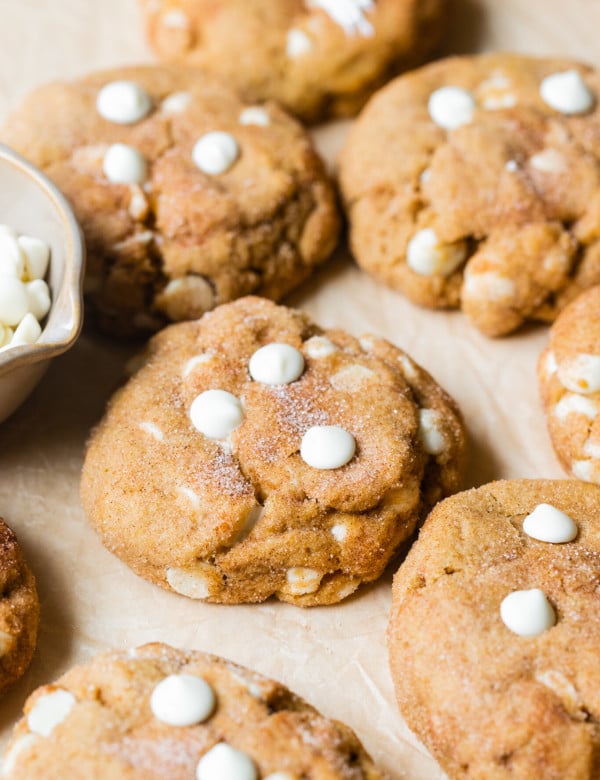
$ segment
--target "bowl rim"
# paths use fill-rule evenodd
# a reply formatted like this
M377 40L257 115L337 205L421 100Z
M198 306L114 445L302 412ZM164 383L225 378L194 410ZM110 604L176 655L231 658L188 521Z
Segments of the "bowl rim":
M41 339L45 335L49 336L49 341L39 341L29 345L22 345L0 352L0 377L17 368L50 359L64 352L72 346L80 334L83 322L83 307L82 290L86 251L82 232L70 205L65 197L51 180L30 162L5 144L0 143L0 162L5 162L32 180L35 184L52 203L65 230L66 239L64 276L60 288L56 290L52 302L52 308L60 303L65 313L61 327L50 327L50 319L43 330ZM51 318L52 310L47 316Z

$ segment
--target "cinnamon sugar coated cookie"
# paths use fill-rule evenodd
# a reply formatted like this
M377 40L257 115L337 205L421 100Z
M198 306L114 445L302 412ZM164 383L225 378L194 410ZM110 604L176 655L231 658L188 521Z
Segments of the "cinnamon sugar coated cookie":
M563 311L552 327L549 344L540 357L538 371L541 393L547 417L547 423L554 448L564 467L574 476L583 480L600 484L600 285L583 293Z
M75 667L53 684L38 688L25 703L25 715L16 727L4 757L2 776L14 780L63 780L68 777L143 780L283 780L385 780L351 730L343 724L324 717L281 684L225 660L198 652L177 650L155 642L127 652L110 652L94 657L87 665Z
M514 480L497 482L458 494L438 504L426 520L419 537L395 577L388 635L391 666L399 707L409 726L431 751L451 779L530 780L534 778L560 778L564 780L596 780L600 758L600 707L598 657L600 626L600 487L577 481Z
M441 34L446 0L217 0L142 0L149 40L160 57L168 61L199 65L234 86L249 101L275 99L302 118L309 121L354 114L374 90L393 74L422 60L436 46Z
M476 327L489 336L506 335L528 320L550 321L582 290L600 281L600 74L594 69L568 60L535 59L506 53L443 60L399 78L374 97L351 131L341 157L341 185L349 218L352 250L361 267L420 305L436 308L462 308Z
M256 298L247 298L222 306L195 322L172 325L153 338L144 357L145 365L111 401L107 414L91 436L82 473L82 499L86 514L108 548L144 578L189 597L224 603L259 602L273 595L302 607L338 602L364 583L378 579L400 544L411 535L423 510L458 488L464 457L464 428L455 404L427 373L401 351L384 340L369 336L358 340L340 330L322 331L302 313Z
M276 300L302 281L332 252L338 236L338 217L332 187L305 131L274 104L248 108L226 87L194 69L181 66L122 68L90 75L80 81L50 84L31 93L0 131L0 139L22 153L49 175L68 197L84 230L88 254L86 293L100 326L117 334L154 330L166 322L196 318L217 304L254 292Z
M15 535L0 518L0 694L12 683L22 676L31 661L36 643L39 619L39 603L34 578L24 559Z

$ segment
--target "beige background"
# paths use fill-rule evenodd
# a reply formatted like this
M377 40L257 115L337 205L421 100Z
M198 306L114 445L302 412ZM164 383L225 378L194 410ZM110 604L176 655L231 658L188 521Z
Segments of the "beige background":
M239 607L205 606L162 591L139 579L105 550L86 524L78 499L78 483L85 438L119 379L129 350L85 335L70 354L56 361L28 403L0 428L0 513L16 531L37 577L43 607L38 651L28 675L0 702L0 748L5 742L27 694L38 684L50 681L72 665L109 646L125 648L154 639L219 653L283 681L327 714L348 721L393 780L436 780L444 775L408 732L394 706L384 638L390 599L390 576L340 606L307 611L277 603ZM550 448L537 396L535 361L547 335L541 326L502 341L488 341L472 331L460 315L420 311L363 275L343 253L291 299L325 326L339 325L355 333L378 332L409 351L456 397L464 412L472 439L468 486L503 477L564 477ZM0 0L0 117L31 87L51 78L73 76L94 68L150 60L141 32L136 0ZM600 64L597 33L600 22L599 0L456 0L448 52L504 47L539 53L571 54ZM319 129L315 137L330 159L334 158L345 133L344 124Z

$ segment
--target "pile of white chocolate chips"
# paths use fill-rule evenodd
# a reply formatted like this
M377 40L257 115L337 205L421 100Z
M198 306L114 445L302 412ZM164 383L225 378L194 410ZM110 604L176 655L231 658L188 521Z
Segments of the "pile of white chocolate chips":
M0 224L0 352L12 347L35 343L40 337L42 330L40 323L47 314L51 305L50 289L44 279L47 271L50 255L50 247L40 239L25 235L18 235L16 231L8 225Z

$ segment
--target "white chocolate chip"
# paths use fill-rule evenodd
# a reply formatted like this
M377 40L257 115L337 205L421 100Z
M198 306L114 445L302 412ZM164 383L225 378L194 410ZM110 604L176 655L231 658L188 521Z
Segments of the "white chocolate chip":
M529 637L538 636L556 624L556 616L555 611L542 590L536 589L514 591L504 598L501 604L500 611L502 620L508 629L520 636Z
M530 537L540 541L557 544L562 544L572 541L578 535L578 527L570 516L550 504L541 503L523 520L523 531Z
M598 464L591 460L574 460L571 465L571 471L577 478L587 482L600 483L600 469L598 469Z
M313 593L317 591L321 582L322 576L319 572L307 567L295 567L287 570L286 575L288 590L291 595L305 595Z
M558 367L558 377L563 386L576 393L589 394L597 392L600 388L600 355L580 353L567 360L563 360Z
M342 523L338 523L331 528L331 534L338 542L342 542L346 539L348 530L346 525Z
M193 599L203 600L210 597L215 589L215 583L216 571L214 567L209 564L199 562L194 565L186 568L170 567L166 570L166 578L168 583L175 592Z
M263 780L295 780L295 776L290 773L286 772L277 772L267 775Z
M371 38L375 32L373 26L365 16L365 12L372 11L375 7L374 0L306 0L308 7L321 9L327 13L334 22L343 28L347 36L360 35Z
M25 270L24 254L17 238L11 233L7 231L0 231L0 276L10 276L19 279L23 277Z
M454 130L463 125L468 124L472 121L476 107L475 101L471 93L464 89L453 86L447 86L434 91L429 98L428 107L430 116L436 125L447 130Z
M4 657L11 651L15 644L16 637L0 629L0 658Z
M34 237L22 235L18 237L17 241L25 255L25 271L30 280L41 279L45 276L48 267L50 255L50 249L47 243L40 239Z
M241 403L235 395L220 389L213 389L202 393L194 399L190 409L190 418L195 428L210 439L224 439L230 434L242 423L244 415Z
M445 244L440 242L436 233L432 228L426 228L417 232L408 243L407 252L407 265L419 275L428 276L436 275L449 276L463 263L467 255L466 244L462 241L451 244Z
M514 160L508 160L505 165L505 169L510 172L513 173L517 172L519 170L519 166L517 162Z
M264 127L270 126L270 118L266 109L258 106L252 106L247 108L246 108L240 113L238 121L242 125L254 125Z
M130 199L128 211L132 218L138 221L143 221L148 216L149 208L149 204L145 194L139 186L132 184L130 187Z
M203 353L192 358L187 361L184 367L182 375L184 379L185 378L195 371L198 366L204 365L214 359L214 354L210 353Z
M298 58L310 52L313 48L313 43L311 39L304 31L292 28L287 34L286 47L286 53L289 58L294 59Z
M326 470L339 468L347 464L354 456L356 449L356 443L354 437L340 426L315 426L307 430L302 439L301 446L301 456L305 463L314 468Z
M330 377L330 384L337 390L341 392L358 392L365 383L375 377L375 372L368 368L360 364L352 364L341 369Z
M28 733L17 739L10 749L5 753L1 769L0 776L8 778L17 766L19 758L24 753L38 741L39 738L36 734Z
M312 358L315 359L327 357L339 351L336 345L327 338L326 337L314 336L307 340L304 344L304 348L307 355Z
M26 283L26 290L29 310L35 317L39 321L43 319L50 309L51 303L50 293L47 283L42 279L34 279L33 281Z
M569 392L564 395L556 405L553 413L561 422L567 419L570 414L580 414L587 417L591 420L595 419L599 411L598 406L595 401L578 394Z
M600 460L600 441L597 439L595 439L590 436L585 442L583 447L583 451L585 455L595 460Z
M398 360L401 365L404 376L409 380L415 381L417 377L417 371L413 362L408 356L404 355L399 355Z
M37 320L33 314L28 312L23 318L15 330L10 343L11 347L15 346L30 345L38 341L42 332L41 328Z
M167 115L171 115L181 113L188 108L192 100L192 96L189 92L181 91L173 93L163 100L161 104L161 111Z
M497 273L492 271L488 271L481 273L474 272L467 269L465 273L463 285L463 294L476 298L482 298L493 301L503 301L510 300L514 297L516 290L516 286L513 280L501 276Z
M196 510L200 508L201 503L199 495L192 489L186 486L181 486L177 488L179 493L183 495L192 506Z
M556 149L549 148L541 151L534 155L530 159L530 163L533 168L541 172L548 173L561 173L565 171L566 163L564 156Z
M258 774L252 759L246 754L233 748L222 741L209 750L199 761L196 771L196 780L258 780Z
M147 167L145 159L141 153L133 147L122 143L117 143L110 146L106 152L103 161L103 170L106 177L111 183L124 184L139 184L146 180L147 172Z
M442 454L447 448L448 444L445 437L440 429L442 424L442 415L436 410L423 408L419 410L419 435L424 448L427 453L434 456Z
M138 425L140 429L154 438L158 441L161 442L165 439L163 431L155 424L151 422L142 422Z
M172 9L162 15L161 20L162 25L166 27L178 29L187 29L190 23L189 19L185 13L180 9Z
M553 351L548 351L543 361L542 366L542 370L547 376L551 376L557 372L557 364L555 356Z
M76 701L72 693L63 689L57 689L50 693L43 695L38 698L27 716L27 723L30 731L44 737L48 737L52 734L53 730L65 720L75 705Z
M552 74L543 80L540 87L540 94L543 100L552 108L566 115L582 114L587 112L594 106L594 96L585 83L580 73L575 68L567 71Z
M214 292L209 282L201 275L190 274L183 277L172 279L163 290L159 297L160 306L170 319L177 321L184 319L189 319L191 315L199 317L214 306Z
M230 169L236 161L239 155L239 146L235 138L229 132L215 131L206 134L199 139L194 146L192 153L192 158L196 166L205 173L211 175L218 175L224 173Z
M104 86L98 93L96 104L97 111L106 120L119 124L133 124L144 118L150 111L152 107L152 102L147 92L134 82L128 81L114 81Z
M199 677L188 674L174 674L165 678L155 686L150 698L150 707L155 718L169 725L179 727L187 727L203 722L208 719L214 710L216 702L216 698L212 688L206 681Z
M28 304L27 291L24 283L12 276L2 276L0 279L0 323L10 326L17 326L28 312Z
M487 110L496 110L514 107L517 102L515 94L511 90L512 85L510 80L505 74L500 71L494 71L490 78L480 84L476 91L478 100L483 107Z
M305 366L303 354L291 345L280 343L271 343L257 350L250 359L248 368L250 375L254 381L273 386L289 384L295 381L302 375Z

